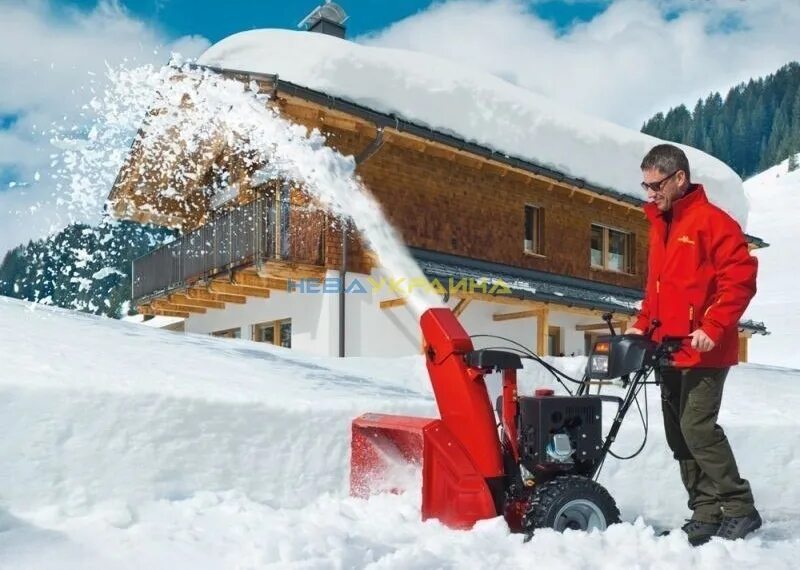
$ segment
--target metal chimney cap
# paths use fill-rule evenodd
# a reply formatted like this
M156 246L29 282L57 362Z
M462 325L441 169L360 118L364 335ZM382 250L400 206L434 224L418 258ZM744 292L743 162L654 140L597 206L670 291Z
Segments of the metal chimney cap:
M349 17L341 6L330 0L326 0L324 4L319 6L313 10L298 24L298 28L310 28L323 19L342 26Z

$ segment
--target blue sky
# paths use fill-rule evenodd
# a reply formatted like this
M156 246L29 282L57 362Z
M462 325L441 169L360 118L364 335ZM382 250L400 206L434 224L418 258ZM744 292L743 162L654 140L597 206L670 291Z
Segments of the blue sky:
M137 17L162 29L171 36L199 34L214 42L236 32L248 29L269 27L294 28L307 13L320 4L322 0L224 0L123 0L119 3ZM427 0L341 0L340 4L350 16L348 23L348 33L355 36L376 31L430 7L434 2ZM529 11L550 22L558 30L566 30L573 22L590 20L607 6L607 0L572 2L554 1L529 1ZM92 8L97 0L62 0L61 4L65 7L72 5L85 9Z

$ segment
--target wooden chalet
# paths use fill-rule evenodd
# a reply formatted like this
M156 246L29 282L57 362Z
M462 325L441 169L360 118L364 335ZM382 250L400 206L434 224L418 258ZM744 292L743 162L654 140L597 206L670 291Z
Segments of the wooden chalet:
M646 272L647 222L638 199L493 150L413 123L413 117L399 118L268 75L217 68L220 73L247 82L256 81L282 116L325 133L329 146L356 158L358 175L382 205L387 219L401 234L426 276L444 283L483 279L507 284L511 294L492 294L489 288L455 286L443 296L470 332L503 335L546 355L585 354L593 336L608 330L600 315L612 312L614 325L623 329L635 311L634 305L641 297ZM263 341L325 355L400 355L418 352L421 340L417 319L400 295L388 289L357 293L292 291L294 282L304 279L344 278L345 283L381 277L379 262L364 246L358 234L317 206L302 189L278 180L256 184L242 160L222 144L207 154L182 157L192 165L195 176L182 182L171 179L170 166L151 162L136 141L109 195L110 206L117 217L178 228L181 236L133 263L133 300L139 313L184 318L185 331ZM748 337L766 331L761 323L741 323L741 355L746 361ZM162 191L166 184L181 190L166 197ZM224 171L226 188L214 183ZM751 236L751 247L766 245Z

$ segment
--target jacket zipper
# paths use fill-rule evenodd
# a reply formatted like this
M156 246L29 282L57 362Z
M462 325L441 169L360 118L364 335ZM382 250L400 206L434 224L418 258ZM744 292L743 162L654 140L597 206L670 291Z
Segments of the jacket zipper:
M695 330L694 311L694 305L690 303L689 308L689 333L693 332Z

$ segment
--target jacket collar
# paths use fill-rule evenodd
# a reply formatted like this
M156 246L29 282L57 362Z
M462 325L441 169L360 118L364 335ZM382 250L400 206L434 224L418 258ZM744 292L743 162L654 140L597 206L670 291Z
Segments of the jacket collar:
M671 210L672 214L672 221L679 219L691 208L696 205L709 203L704 188L701 184L693 184L688 192L673 203ZM651 222L659 222L664 223L664 212L661 212L654 203L648 203L643 206L646 215Z

